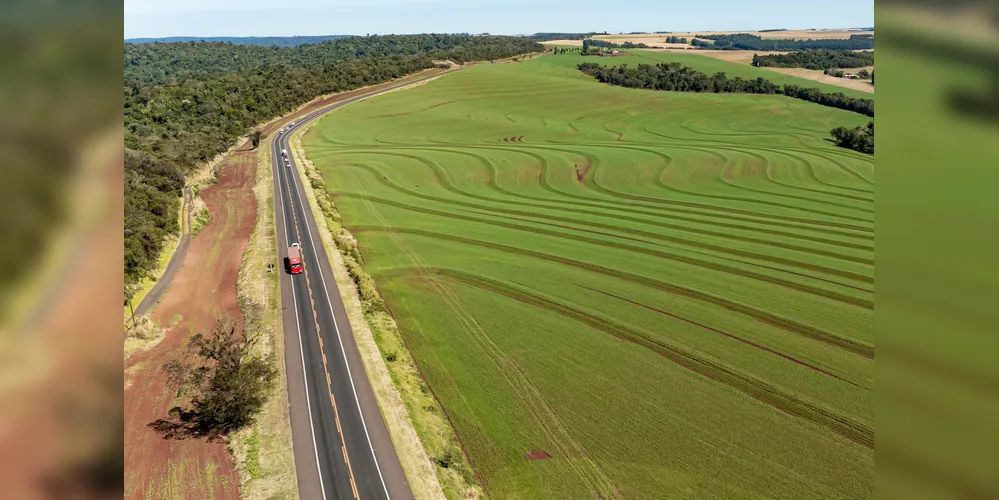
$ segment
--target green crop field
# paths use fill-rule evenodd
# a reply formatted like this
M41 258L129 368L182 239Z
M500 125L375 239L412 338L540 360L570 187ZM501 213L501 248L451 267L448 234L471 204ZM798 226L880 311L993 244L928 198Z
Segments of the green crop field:
M357 237L368 269L377 282L427 380L451 418L490 498L871 498L874 494L874 157L835 147L827 138L832 127L866 125L868 117L777 95L696 94L657 92L602 85L574 69L582 56L560 54L520 63L476 65L424 85L359 102L330 114L304 138L307 152L324 174L347 227ZM531 451L545 452L550 459L528 460ZM635 64L633 56L602 61Z

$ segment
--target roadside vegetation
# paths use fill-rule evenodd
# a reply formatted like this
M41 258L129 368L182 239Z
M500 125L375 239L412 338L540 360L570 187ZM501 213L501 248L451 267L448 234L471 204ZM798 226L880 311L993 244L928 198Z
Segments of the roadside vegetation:
M286 113L318 96L382 82L434 66L432 60L462 61L501 58L542 50L541 46L523 38L438 35L409 35L380 37L349 37L323 43L290 48L249 46L204 42L144 44L126 44L124 51L124 143L125 147L124 266L126 287L136 284L155 267L166 237L177 232L177 211L185 177L192 169L223 152L257 124Z
M806 50L792 52L785 54L770 54L761 56L754 54L752 64L758 67L800 68L818 70L826 70L832 68L861 68L874 65L874 51L834 50Z
M600 82L627 87L657 90L691 92L772 94L779 94L823 105L856 112L869 116L874 116L874 100L854 98L841 93L826 94L815 88L804 88L791 84L777 85L761 77L754 80L745 80L740 77L729 79L725 73L719 72L711 76L674 62L675 63L641 64L633 68L623 65L612 67L605 66L595 63L578 63L579 70L595 78Z
M498 498L658 498L671 491L701 498L872 498L874 494L874 157L834 146L827 138L830 127L853 128L870 120L860 114L796 99L746 93L648 92L597 83L576 69L583 57L571 53L514 64L472 66L416 88L358 102L332 113L304 136L304 148L322 175L309 180L335 194L336 221L356 239L356 252L424 378L456 430L487 495ZM674 56L637 50L614 61L626 63ZM381 342L377 340L390 369L406 357ZM766 70L735 64L749 75ZM426 446L430 457L448 459L446 455Z
M202 206L202 208L196 213L195 218L192 225L191 233L192 237L198 234L203 227L209 223L211 216L210 212L206 206Z
M124 344L124 360L127 362L130 357L135 353L149 348L160 342L163 338L164 333L163 329L158 326L147 316L135 317L135 322L126 330Z

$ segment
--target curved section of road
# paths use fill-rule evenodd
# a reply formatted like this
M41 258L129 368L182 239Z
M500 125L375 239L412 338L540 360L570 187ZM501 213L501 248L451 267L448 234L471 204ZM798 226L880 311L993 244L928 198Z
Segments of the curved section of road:
M322 115L356 101L443 75L442 73L386 87L339 102L300 118L289 132L274 135L272 139L272 168L274 181L276 233L281 261L275 264L282 270L281 291L290 412L299 491L302 499L413 499L412 493L395 451L367 376L314 218L300 189L302 180L289 153L290 166L286 166L280 150L288 149L291 132ZM288 246L296 242L301 245L304 273L292 276L283 270Z

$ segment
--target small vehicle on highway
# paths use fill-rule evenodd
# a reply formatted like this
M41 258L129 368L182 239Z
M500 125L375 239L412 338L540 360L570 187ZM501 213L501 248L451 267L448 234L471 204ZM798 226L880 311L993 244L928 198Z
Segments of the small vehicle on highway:
M286 267L289 273L293 275L303 273L303 268L299 243L295 242L288 249L288 256L286 259Z

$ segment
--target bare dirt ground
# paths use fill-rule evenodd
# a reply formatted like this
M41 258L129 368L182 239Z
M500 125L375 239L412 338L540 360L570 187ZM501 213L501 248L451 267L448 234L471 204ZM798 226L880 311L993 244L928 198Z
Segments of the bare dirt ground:
M252 191L255 180L256 154L245 141L225 163L219 174L219 183L201 190L201 194L211 213L211 220L191 242L184 262L153 315L153 319L166 330L164 339L151 350L134 354L125 365L124 420L125 498L198 498L237 499L240 495L238 479L231 456L223 441L209 442L203 438L166 439L148 425L166 416L174 404L173 391L166 386L166 378L161 366L184 352L186 342L192 332L208 332L219 317L235 319L240 330L242 320L236 292L236 282L241 261L254 225L257 203Z
M823 83L866 92L874 93L874 85L868 80L841 78L825 75L822 70L813 70L798 68L778 68L768 67L767 70L778 72ZM857 69L843 70L846 72L855 72L861 69ZM874 66L865 68L870 72Z

